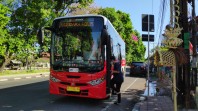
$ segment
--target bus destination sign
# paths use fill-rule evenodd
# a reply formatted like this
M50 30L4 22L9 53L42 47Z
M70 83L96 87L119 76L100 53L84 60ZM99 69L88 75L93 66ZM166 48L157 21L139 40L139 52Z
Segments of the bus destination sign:
M59 28L70 27L90 27L94 26L94 23L92 22L60 22L59 27Z

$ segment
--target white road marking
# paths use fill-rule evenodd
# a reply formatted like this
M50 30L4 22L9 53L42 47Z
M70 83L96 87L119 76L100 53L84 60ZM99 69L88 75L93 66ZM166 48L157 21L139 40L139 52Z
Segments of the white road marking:
M7 78L3 79L0 79L0 82L2 82L14 79L15 80L23 79L23 78L17 77L15 78L11 78L13 79L8 78L7 80ZM44 76L39 75L35 76L36 78L45 77L49 77L49 75L45 74L44 75ZM23 77L26 79L31 79L33 77L31 76L25 76L27 77Z
M7 81L9 79L0 79L0 81Z
M22 78L20 78L14 78L14 80L18 80Z
M109 104L104 108L100 111L107 111L109 107L113 104L113 101L116 101L116 98L113 98L113 99L110 104ZM121 92L122 93L123 93L133 85L138 79L137 77L126 89Z
M27 76L29 77L25 77L28 79L33 78L31 76Z
M102 111L107 111L107 110L110 106L111 105L107 105L106 107L101 110Z
M126 89L121 92L124 92L132 86L138 79L137 77Z

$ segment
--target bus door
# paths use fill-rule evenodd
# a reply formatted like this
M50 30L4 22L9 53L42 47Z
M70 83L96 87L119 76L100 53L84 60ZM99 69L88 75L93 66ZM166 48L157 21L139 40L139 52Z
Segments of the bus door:
M110 88L111 73L111 58L110 60L111 56L111 40L106 28L104 28L102 32L102 35L101 36L103 44L102 45L104 46L102 46L105 50L105 52L103 53L105 57L106 65L106 72L107 70L106 75L106 93L109 94L110 94L110 90L111 86Z

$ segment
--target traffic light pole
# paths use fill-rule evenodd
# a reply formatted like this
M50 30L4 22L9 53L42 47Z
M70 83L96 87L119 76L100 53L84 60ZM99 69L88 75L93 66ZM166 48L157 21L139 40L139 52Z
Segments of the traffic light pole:
M147 48L148 52L148 56L147 59L148 57L147 64L148 64L147 67L148 67L147 70L147 84L148 92L148 96L150 96L150 91L149 93L150 89L149 83L150 79L150 73L149 75L150 71L149 72L150 68L150 41L154 41L154 35L150 35L150 31L153 32L154 32L154 15L142 14L142 31L147 31L148 33L148 35L144 34L142 34L142 41L147 41L148 43L148 50Z
M148 15L148 62L147 75L148 89L148 96L150 96L149 92L150 86L149 85L149 81L150 73L149 75L150 70L149 72L150 66L150 52L149 54L150 50L149 52L150 48L149 45L150 47L150 41L149 43L150 39L149 33L150 35L149 31L150 33L150 27L149 20L150 22L150 17Z

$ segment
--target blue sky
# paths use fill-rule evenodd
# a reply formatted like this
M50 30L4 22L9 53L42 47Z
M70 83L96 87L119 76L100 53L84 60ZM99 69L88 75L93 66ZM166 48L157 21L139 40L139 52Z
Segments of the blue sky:
M95 0L95 4L98 6L100 6L104 8L107 7L111 7L117 9L115 10L120 10L126 13L130 14L130 15L134 28L135 29L139 31L141 31L141 15L144 14L152 14L157 15L159 11L160 0L153 0L154 4L153 2L153 5L152 4L152 0ZM153 7L152 9L152 5Z
M148 32L142 32L142 26L141 22L142 18L142 14L153 14L155 17L155 32L153 33L150 32L149 34L151 34L155 35L155 40L154 42L150 42L149 49L151 49L155 46L157 45L159 37L160 29L159 21L159 17L161 6L161 1L163 0L93 0L95 1L95 5L101 7L105 8L106 7L111 7L121 11L129 14L133 25L133 28L137 30L141 34L148 34ZM165 14L166 15L164 19L163 28L161 31L161 33L164 33L164 29L167 24L169 24L169 15L170 11L169 9L169 5L167 2ZM198 12L198 0L195 0L196 4L195 3L196 9L196 16ZM148 42L143 42L147 49L148 51ZM149 56L148 55L148 53L146 50L146 54L145 57ZM168 1L170 0L165 0Z

